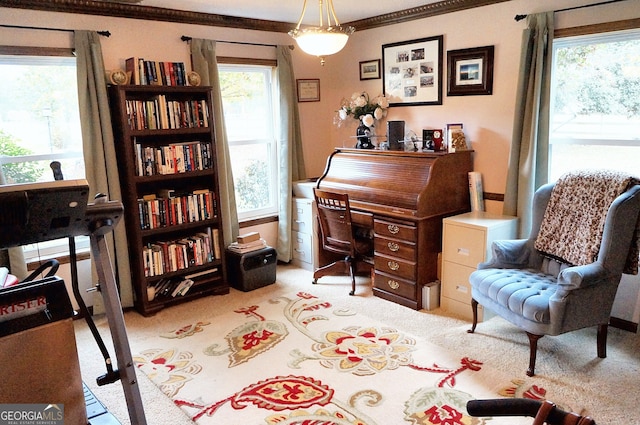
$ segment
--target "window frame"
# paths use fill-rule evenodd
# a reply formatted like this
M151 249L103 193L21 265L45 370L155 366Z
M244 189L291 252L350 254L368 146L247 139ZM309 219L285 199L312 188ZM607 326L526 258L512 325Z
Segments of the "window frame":
M279 196L278 181L279 177L278 160L278 144L277 135L279 131L277 118L278 108L278 91L276 71L277 61L273 60L226 57L218 57L218 71L226 70L261 69L269 68L270 78L269 84L270 90L269 97L271 101L272 125L272 134L270 139L257 139L231 140L227 134L229 149L231 150L233 146L244 146L254 144L257 142L268 145L270 150L270 186L272 190L271 197L274 203L269 207L251 210L242 212L238 210L238 220L242 223L253 222L251 223L267 220L272 217L277 217L279 213Z
M26 245L22 246L24 256L27 263L33 262L39 259L58 258L69 256L69 241L65 238L61 239ZM20 56L58 58L63 57L75 59L74 49L70 48L63 48L28 46L20 46L0 45L0 56ZM78 156L78 151L68 151L66 152L54 153L45 155L41 154L26 155L9 157L0 157L0 164L4 165L14 163L39 161L42 160L58 160ZM75 237L75 244L76 252L83 254L89 251L89 237ZM83 156L82 151L79 156Z
M592 44L600 42L605 42L609 39L614 40L621 40L630 36L634 39L640 38L640 19L635 19L561 29L556 29L554 33L552 73L551 94L551 104L549 110L549 140L548 169L550 181L557 177L558 171L554 172L553 163L553 146L560 146L574 145L587 146L632 147L640 148L640 139L628 138L603 138L599 136L593 137L575 137L554 135L552 126L553 122L554 107L553 103L555 98L553 89L555 85L554 75L556 63L556 55L558 49L569 46L576 46L580 44Z

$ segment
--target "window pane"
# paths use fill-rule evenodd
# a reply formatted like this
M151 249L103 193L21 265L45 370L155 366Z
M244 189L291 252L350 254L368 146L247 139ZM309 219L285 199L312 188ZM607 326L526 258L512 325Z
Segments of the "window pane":
M50 167L52 161L60 161L64 179L81 179L85 176L77 93L76 60L72 57L17 56L1 55L0 60L0 141L0 164L8 183L20 183L54 181L53 173ZM42 256L49 257L68 252L68 239L62 239L23 246L27 260ZM77 250L88 249L88 237L78 237L76 241Z
M578 168L609 168L628 171L640 175L640 163L634 159L640 157L640 30L635 30L554 40L554 61L552 75L552 105L550 115L550 180L555 180L565 172Z
M234 177L237 206L238 210L243 211L253 210L267 208L274 203L273 195L267 190L272 167L268 160L270 158L269 145L265 144L249 144L232 146L230 152Z
M277 214L277 175L274 121L271 67L259 66L221 65L219 68L224 111L225 124L229 141L231 159L235 185L235 192L239 218L243 220Z

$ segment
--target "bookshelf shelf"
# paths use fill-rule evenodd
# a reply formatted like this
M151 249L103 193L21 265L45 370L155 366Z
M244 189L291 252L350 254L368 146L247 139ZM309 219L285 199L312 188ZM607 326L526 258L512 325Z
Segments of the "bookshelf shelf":
M132 281L135 292L135 307L142 315L150 315L166 307L204 296L229 293L225 267L221 218L218 206L219 194L216 167L216 151L211 92L210 87L121 85L109 87L115 146L125 211L125 221L130 252ZM175 105L170 111L165 105Z

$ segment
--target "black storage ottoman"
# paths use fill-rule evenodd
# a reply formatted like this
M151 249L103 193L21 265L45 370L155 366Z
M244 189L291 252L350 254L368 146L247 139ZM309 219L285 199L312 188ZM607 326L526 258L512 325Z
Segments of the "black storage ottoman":
M234 288L245 292L260 288L274 283L276 279L276 263L277 257L276 250L271 247L266 247L261 249L241 254L232 250L227 249L226 254L228 278L229 284Z

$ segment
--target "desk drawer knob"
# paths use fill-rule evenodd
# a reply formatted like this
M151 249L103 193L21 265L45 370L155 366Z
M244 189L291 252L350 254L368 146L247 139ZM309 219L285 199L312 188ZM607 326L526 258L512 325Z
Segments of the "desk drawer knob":
M388 227L388 231L392 234L396 235L399 231L400 230L398 226L393 224L390 224L386 227Z
M389 250L393 252L397 252L399 249L399 245L397 243L393 242L388 242L388 246Z
M398 289L400 285L397 281L389 279L388 282L387 282L391 289L396 290Z
M399 269L400 265L395 261L388 261L387 266L388 264L389 269L393 271L397 271Z

